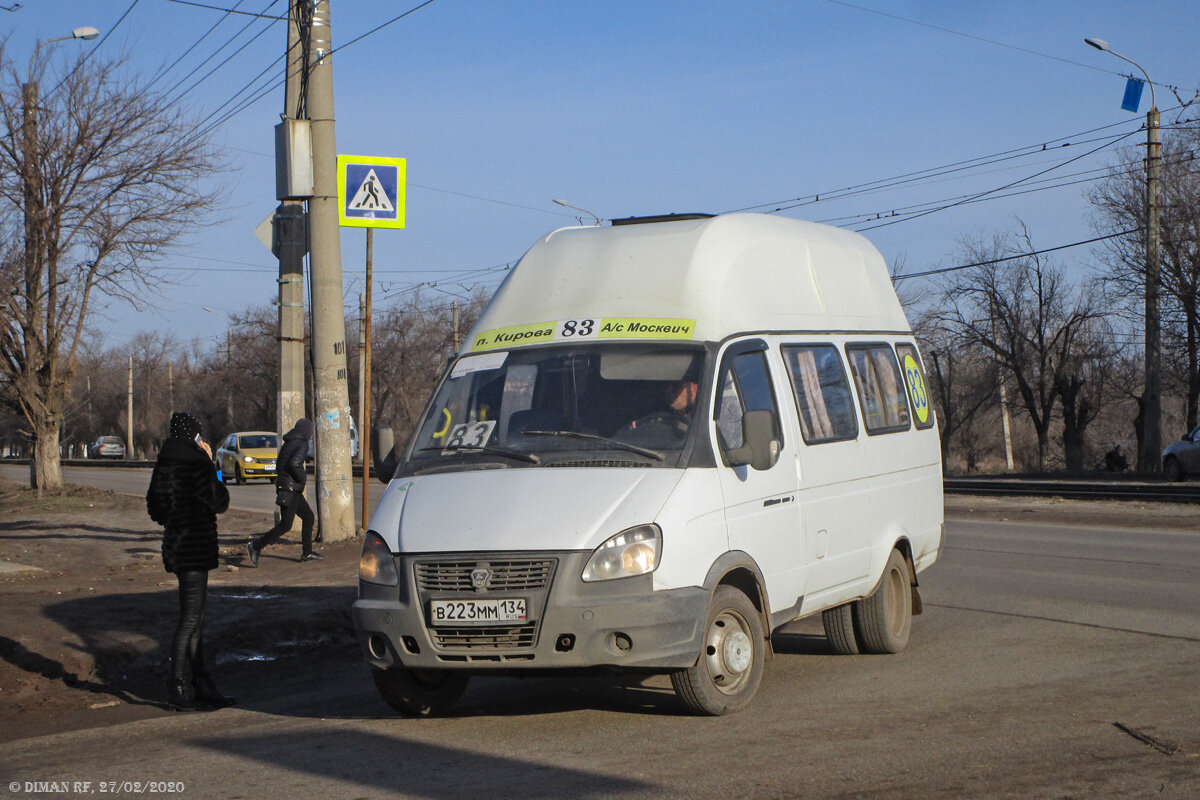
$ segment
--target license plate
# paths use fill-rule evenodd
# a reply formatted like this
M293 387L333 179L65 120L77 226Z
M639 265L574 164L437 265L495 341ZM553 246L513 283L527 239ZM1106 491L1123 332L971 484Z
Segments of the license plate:
M524 623L527 619L526 598L504 598L483 600L434 600L430 602L430 617L433 625L461 625L511 623Z
M276 469L276 462L267 462L263 465L266 470L272 470Z

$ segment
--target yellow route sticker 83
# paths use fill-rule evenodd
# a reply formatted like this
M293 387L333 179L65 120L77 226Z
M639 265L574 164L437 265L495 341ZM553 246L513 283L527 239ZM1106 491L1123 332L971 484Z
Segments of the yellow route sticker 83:
M915 413L919 423L923 424L928 421L930 411L927 391L918 364L912 355L905 355L903 361L905 378L909 386Z
M483 332L475 337L471 346L472 352L558 341L570 341L582 339L692 339L695 331L695 320L658 318L580 318L516 326Z

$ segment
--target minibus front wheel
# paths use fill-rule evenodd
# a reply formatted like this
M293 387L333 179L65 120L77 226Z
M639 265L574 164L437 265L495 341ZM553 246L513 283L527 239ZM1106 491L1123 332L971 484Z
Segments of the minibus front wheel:
M400 667L382 669L372 667L372 675L379 694L392 709L407 716L429 716L444 713L454 705L464 692L468 679L466 675L446 670L417 670Z
M674 691L692 712L700 715L715 716L740 710L750 703L760 684L765 660L765 638L760 614L751 601L742 591L730 585L718 585L712 597L707 618L703 649L695 666L672 673L671 678Z

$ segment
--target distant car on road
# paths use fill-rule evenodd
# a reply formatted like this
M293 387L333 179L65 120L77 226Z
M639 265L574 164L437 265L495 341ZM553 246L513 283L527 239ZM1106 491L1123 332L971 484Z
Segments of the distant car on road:
M120 437L114 436L101 436L93 443L89 449L89 458L105 458L124 459L126 454L126 448Z
M1200 425L1179 440L1168 445L1163 452L1162 461L1164 473L1168 480L1175 481L1182 481L1190 474L1200 473Z
M272 480L276 477L279 438L277 433L266 431L233 432L224 439L214 453L214 463L221 472L225 481L241 484L251 479L262 478Z
M357 459L359 452L359 438L357 428L353 419L351 417L350 424L350 437L351 459ZM310 437L306 457L306 461L310 461L314 460L314 437Z

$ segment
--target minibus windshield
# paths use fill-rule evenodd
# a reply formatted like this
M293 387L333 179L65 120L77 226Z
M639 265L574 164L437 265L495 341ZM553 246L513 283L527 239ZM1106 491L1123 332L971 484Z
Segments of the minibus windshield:
M408 473L445 468L564 466L676 466L695 426L698 387L704 359L703 347L656 343L595 343L524 348L465 356L455 364L420 424L407 467Z

